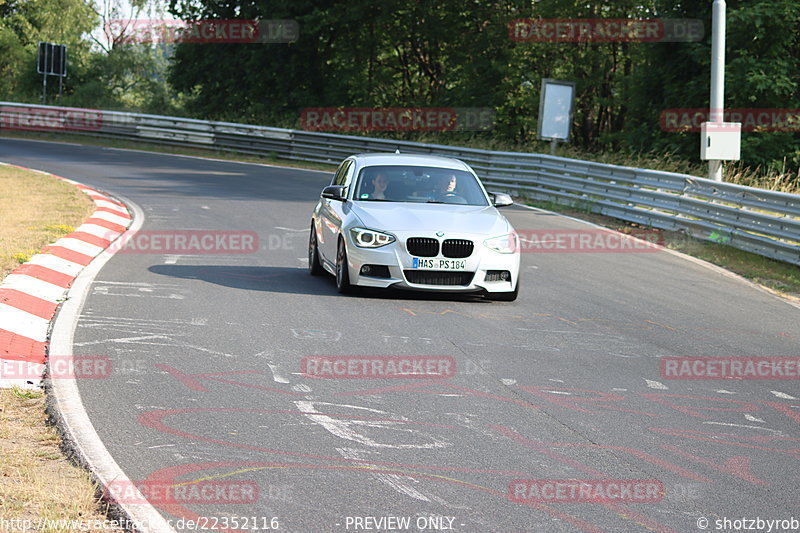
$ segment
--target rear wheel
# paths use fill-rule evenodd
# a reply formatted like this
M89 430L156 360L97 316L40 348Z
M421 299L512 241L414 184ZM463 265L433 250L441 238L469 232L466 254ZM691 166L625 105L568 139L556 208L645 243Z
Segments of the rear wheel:
M308 270L311 275L316 276L323 274L324 270L320 261L315 228L313 222L310 231L308 250Z
M338 243L336 265L336 286L339 293L349 293L353 291L353 286L350 284L346 250L344 241L341 238Z

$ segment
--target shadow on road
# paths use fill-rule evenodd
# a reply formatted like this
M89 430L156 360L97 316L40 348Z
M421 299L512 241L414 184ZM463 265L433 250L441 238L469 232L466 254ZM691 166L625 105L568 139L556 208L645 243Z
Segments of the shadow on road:
M238 289L281 293L347 297L338 295L332 276L311 277L305 268L261 266L213 265L168 265L160 264L149 267L150 272L160 275L183 279L195 279L222 286ZM351 296L375 299L485 302L482 296L468 293L440 293L361 288Z

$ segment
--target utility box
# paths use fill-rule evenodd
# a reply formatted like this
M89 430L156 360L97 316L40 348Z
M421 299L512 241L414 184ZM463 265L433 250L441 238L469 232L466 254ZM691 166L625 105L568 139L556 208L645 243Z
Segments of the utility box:
M740 160L741 135L741 123L733 122L705 122L701 124L701 160Z

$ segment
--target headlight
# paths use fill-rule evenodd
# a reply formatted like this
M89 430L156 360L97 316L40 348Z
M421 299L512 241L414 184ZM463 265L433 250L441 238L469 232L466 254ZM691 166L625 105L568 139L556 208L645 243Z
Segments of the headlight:
M389 234L364 228L357 227L350 230L351 236L356 245L363 248L376 248L384 246L393 242L396 240L394 236Z
M484 241L485 246L499 253L510 254L519 251L518 238L515 232L491 238Z

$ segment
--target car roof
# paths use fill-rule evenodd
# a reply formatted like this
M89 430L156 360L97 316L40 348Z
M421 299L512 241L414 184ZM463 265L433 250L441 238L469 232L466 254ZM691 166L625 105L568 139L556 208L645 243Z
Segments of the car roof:
M360 166L397 165L425 166L461 170L469 170L468 165L457 159L446 157L423 154L373 153L363 153L352 156Z

